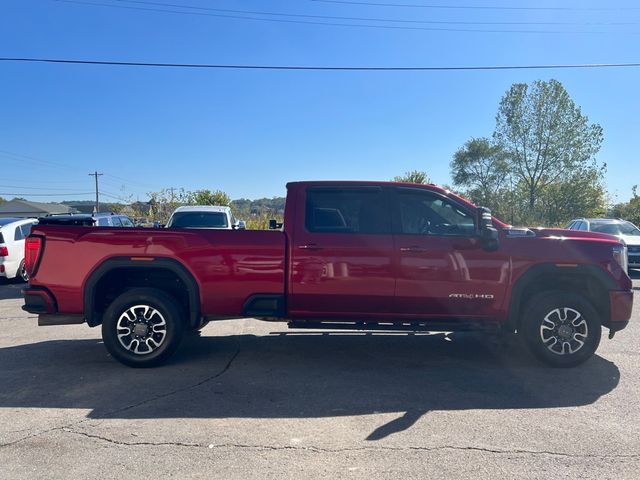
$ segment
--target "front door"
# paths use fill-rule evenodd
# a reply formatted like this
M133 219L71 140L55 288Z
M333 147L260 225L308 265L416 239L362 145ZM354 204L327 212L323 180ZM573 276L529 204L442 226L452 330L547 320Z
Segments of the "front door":
M429 318L464 317L492 317L497 315L508 284L509 266L508 257L500 251L488 252L483 249L476 228L476 211L443 195L423 189L398 187L394 189L394 248L397 271L395 310L400 314Z
M290 315L298 317L377 317L391 312L395 290L395 280L392 265L393 241L387 189L376 186L319 186L300 190L297 202L295 229L289 250L291 267L289 309Z

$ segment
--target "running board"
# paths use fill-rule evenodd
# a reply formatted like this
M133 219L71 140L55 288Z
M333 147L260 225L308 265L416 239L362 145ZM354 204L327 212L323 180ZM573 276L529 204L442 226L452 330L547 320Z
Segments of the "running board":
M444 322L440 321L418 322L381 323L361 322L323 322L301 321L293 321L288 323L288 328L303 329L340 330L391 331L407 331L411 332L422 331L440 332L459 331L496 331L500 329L500 324L496 322L480 321L470 321L456 321Z

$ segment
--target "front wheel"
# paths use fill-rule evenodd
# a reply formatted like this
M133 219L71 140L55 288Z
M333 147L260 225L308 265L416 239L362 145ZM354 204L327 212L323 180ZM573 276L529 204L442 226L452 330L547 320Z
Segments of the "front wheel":
M156 366L167 360L175 351L178 347L182 338L184 329L184 316L181 309L173 297L160 290L148 288L135 288L127 291L116 298L109 306L105 312L102 324L102 335L105 346L110 354L121 363L133 367L147 367Z
M570 367L578 365L584 362L594 354L599 345L601 337L601 322L598 314L594 307L583 297L577 294L561 292L544 292L531 299L526 305L520 331L530 351L540 360L548 365L555 367Z

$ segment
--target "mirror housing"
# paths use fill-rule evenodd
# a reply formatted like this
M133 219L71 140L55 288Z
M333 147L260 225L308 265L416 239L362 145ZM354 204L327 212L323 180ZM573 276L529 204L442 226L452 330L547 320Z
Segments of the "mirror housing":
M282 228L283 224L284 223L280 223L275 219L270 219L269 222L269 230L277 230Z
M498 249L499 243L499 236L498 231L493 224L491 212L487 207L477 207L477 219L478 231L483 249L490 251L494 251Z
M240 220L235 224L233 225L233 229L240 230L245 230L246 228L246 223L244 220Z

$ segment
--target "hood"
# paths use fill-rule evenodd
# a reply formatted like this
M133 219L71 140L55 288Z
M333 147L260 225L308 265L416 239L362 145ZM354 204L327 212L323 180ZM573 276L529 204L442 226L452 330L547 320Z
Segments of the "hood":
M622 239L628 246L640 246L640 235L620 235L618 238Z
M595 241L607 243L620 243L621 239L617 236L601 233L586 231L572 230L557 228L543 228L541 227L528 229L526 228L512 228L514 227L504 229L505 234L509 236L534 236L541 238L556 237L560 239L572 239L588 241ZM635 237L639 239L640 237Z

